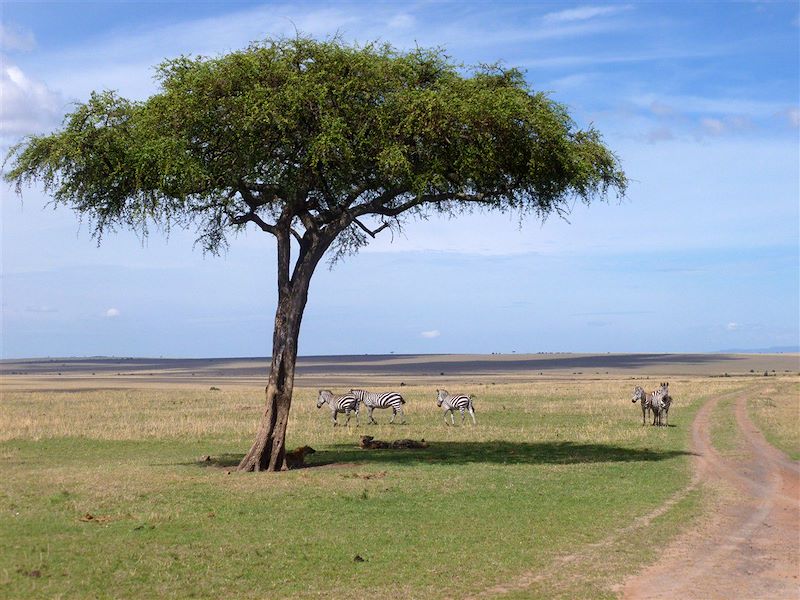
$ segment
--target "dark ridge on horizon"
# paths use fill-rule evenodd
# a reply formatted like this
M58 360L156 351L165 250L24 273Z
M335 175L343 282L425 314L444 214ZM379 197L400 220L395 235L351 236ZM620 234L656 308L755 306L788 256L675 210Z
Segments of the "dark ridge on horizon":
M299 357L295 371L299 377L325 376L337 373L357 373L363 376L468 376L493 373L530 373L570 371L579 374L592 371L621 372L670 368L675 374L687 369L701 369L711 372L746 371L755 372L754 359L760 355L706 353L682 354L652 353L611 354L540 353L523 355L514 354L492 355L435 355L407 354L321 356ZM55 374L148 375L168 371L174 376L247 377L253 378L264 377L269 369L269 357L197 359L89 357L83 358L4 360L0 363L0 375L51 375ZM788 372L797 370L800 357L786 355L780 361L780 370ZM773 370L779 368L777 363L768 367Z
M322 360L374 361L396 358L419 358L448 356L453 357L479 356L492 357L531 357L535 356L548 357L560 356L565 357L639 356L658 357L693 357L738 354L742 355L775 354L800 354L800 345L796 346L778 346L756 349L727 349L704 352L666 352L652 351L630 352L553 351L543 352L493 352L489 353L471 352L408 353L354 354L320 354L298 355L297 361ZM25 362L52 362L75 361L182 361L186 362L241 361L271 361L271 356L225 356L203 357L90 355L88 356L44 356L5 358L0 358L0 363Z

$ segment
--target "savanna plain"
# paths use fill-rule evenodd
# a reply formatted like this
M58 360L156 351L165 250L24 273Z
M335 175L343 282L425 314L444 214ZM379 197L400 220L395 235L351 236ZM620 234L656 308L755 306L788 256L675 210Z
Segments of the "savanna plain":
M746 390L751 418L769 441L796 461L800 456L800 379L797 355L743 358L739 362L657 360L613 363L554 363L552 369L535 356L526 368L487 357L479 364L457 358L399 357L368 363L354 359L337 366L308 362L296 385L286 446L310 445L317 452L306 459L307 467L276 474L238 473L234 468L252 441L263 401L263 386L249 370L229 365L161 361L136 370L124 361L3 363L0 407L0 597L9 598L226 598L312 598L617 597L624 579L657 559L659 550L681 532L703 521L719 499L716 490L692 486L691 422L707 399ZM375 411L379 424L354 426L333 428L327 407L316 409L317 389L329 387L340 393L354 386L399 390L406 399L406 424L388 425L389 411ZM668 427L642 426L642 410L630 400L635 384L651 389L668 379L673 400ZM437 388L474 394L477 422L446 426L435 401ZM716 406L712 441L723 452L736 452L736 435L725 400ZM409 438L428 442L425 449L363 450L357 447L361 434L384 440Z

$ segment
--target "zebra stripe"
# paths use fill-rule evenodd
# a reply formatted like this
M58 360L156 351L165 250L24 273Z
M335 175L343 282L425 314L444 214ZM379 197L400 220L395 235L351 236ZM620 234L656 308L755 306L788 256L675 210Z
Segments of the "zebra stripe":
M351 416L351 412L355 412L357 427L359 424L359 401L353 394L347 394L336 396L329 390L320 390L317 402L318 409L326 402L331 410L332 419L334 427L337 426L337 413L344 413L347 418L345 424L347 427Z
M456 409L460 411L462 418L462 425L465 420L465 410L469 413L472 419L473 425L477 425L474 413L474 408L472 400L472 396L463 394L451 395L445 390L437 390L437 406L444 408L443 419L447 426L447 414L450 413L451 423L455 425L454 416L454 412Z
M349 392L365 405L368 410L369 423L377 424L372 415L374 409L392 408L392 416L388 423L393 423L396 416L399 413L402 420L401 423L406 423L402 406L406 402L398 392L389 392L377 393L364 390L353 389Z

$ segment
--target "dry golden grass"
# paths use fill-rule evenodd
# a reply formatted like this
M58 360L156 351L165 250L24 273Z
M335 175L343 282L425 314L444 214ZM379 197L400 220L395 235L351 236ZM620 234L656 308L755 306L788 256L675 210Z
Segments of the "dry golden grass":
M261 388L229 386L213 391L205 387L158 387L153 385L136 389L84 389L80 391L5 391L0 400L0 440L81 437L102 440L189 439L238 439L249 431L254 431L260 417L263 392ZM657 380L578 379L570 381L554 381L448 386L451 392L473 393L482 439L539 439L558 434L558 421L544 420L521 427L503 419L504 411L562 416L566 407L573 416L586 417L578 427L569 422L570 440L603 443L618 432L609 425L621 421L641 422L640 407L629 402L633 388L638 383L649 389L657 385ZM349 428L332 428L328 406L315 409L317 390L296 387L291 414L290 437L300 443L328 443L354 439L358 432L371 432L366 427L366 411L361 412L362 427L356 429L354 417ZM424 435L432 427L443 440L462 439L467 428L443 428L442 412L435 404L436 386L405 386L399 389L406 399L407 433L418 430ZM689 405L700 397L722 392L741 384L741 380L726 378L683 378L670 381L674 402L670 417L680 419L681 404ZM646 438L646 428L632 428L626 434L629 442ZM376 411L375 415L383 425L388 421L389 411Z
M767 388L759 391L748 401L748 407L753 420L771 443L785 452L794 460L800 460L800 384L796 378L781 379L772 379L772 384Z

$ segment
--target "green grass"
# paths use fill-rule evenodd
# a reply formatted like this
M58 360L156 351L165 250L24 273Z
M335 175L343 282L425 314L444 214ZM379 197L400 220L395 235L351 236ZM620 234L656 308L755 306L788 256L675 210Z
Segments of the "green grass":
M574 577L546 577L519 596L601 597L613 595L614 585L646 559L653 542L665 543L698 507L692 494L649 525L604 543L617 530L650 511L686 486L690 475L687 449L689 425L703 395L733 385L720 381L676 381L669 428L642 427L640 409L629 402L632 381L600 381L484 386L476 390L478 426L445 427L433 402L433 389L407 387L409 425L332 429L327 409L314 410L312 390L297 390L288 446L311 444L318 452L310 457L312 467L279 474L241 474L229 471L247 448L258 416L258 395L249 390L226 390L215 396L202 391L145 389L65 395L57 392L5 393L0 408L0 464L3 474L0 501L0 597L27 598L55 597L360 598L370 595L416 598L460 597L515 578L526 571L549 572L556 557L602 544L573 566ZM358 435L368 433L379 439L424 438L432 444L427 450L357 450Z

